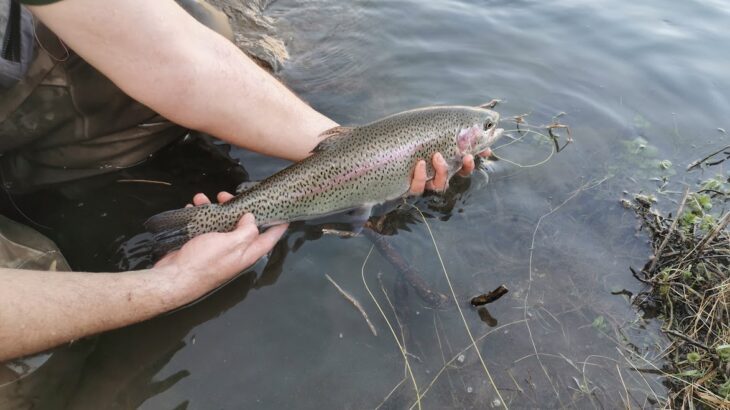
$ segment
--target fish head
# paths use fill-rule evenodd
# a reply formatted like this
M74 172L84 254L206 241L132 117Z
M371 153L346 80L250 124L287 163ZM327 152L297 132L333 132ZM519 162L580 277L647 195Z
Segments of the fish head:
M476 155L483 152L501 137L504 131L502 128L498 128L499 114L495 111L483 108L474 108L468 111L470 111L466 121L460 129L457 135L457 143L459 150L462 155Z

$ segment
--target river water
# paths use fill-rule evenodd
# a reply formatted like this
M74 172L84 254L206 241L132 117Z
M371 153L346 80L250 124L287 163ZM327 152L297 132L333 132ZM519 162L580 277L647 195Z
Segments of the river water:
M411 201L426 214L427 226L412 208L405 207L389 219L398 229L389 239L434 289L457 299L434 310L398 279L395 271L365 237L344 239L295 228L267 259L202 302L154 320L100 336L75 377L79 380L69 391L73 408L196 408L491 408L506 403L512 408L587 408L652 407L666 392L656 372L664 340L657 321L632 306L627 296L643 289L628 269L644 266L650 251L631 211L621 207L620 200L640 191L676 201L677 182L711 176L684 172L688 163L728 142L730 102L729 4L722 1L516 1L494 0L377 1L279 0L267 9L291 56L278 75L311 105L343 124L358 124L409 108L439 104L479 104L498 97L505 129L516 129L509 117L525 114L527 123L538 126L557 121L570 125L573 142L551 157L552 144L533 133L495 152L505 160L495 162L488 181L477 172L470 179L454 180L448 194ZM107 269L143 266L147 259L128 256L138 242L141 221L155 209L173 208L201 188L211 192L231 186L217 175L234 175L235 164L219 164L219 170L187 163L188 172L172 194L155 186L128 193L115 183L58 212L55 226L63 225L69 236L56 238L77 269ZM252 179L260 179L285 166L284 162L233 149ZM488 307L486 322L467 302L470 297L504 284L511 292ZM73 230L92 208L94 221L104 221L107 241ZM374 337L359 312L325 279L326 273L360 302L379 333ZM146 169L140 175L155 180L157 169ZM441 267L429 226L448 275ZM108 198L121 204L109 209Z

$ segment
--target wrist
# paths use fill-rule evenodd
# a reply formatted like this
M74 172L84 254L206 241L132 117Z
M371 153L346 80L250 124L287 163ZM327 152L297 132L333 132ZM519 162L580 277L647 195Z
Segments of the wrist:
M167 264L160 266L155 266L144 273L148 278L148 287L151 299L159 306L159 313L163 313L172 310L189 302L195 299L194 284L189 284L184 280L185 276L179 267L175 264Z

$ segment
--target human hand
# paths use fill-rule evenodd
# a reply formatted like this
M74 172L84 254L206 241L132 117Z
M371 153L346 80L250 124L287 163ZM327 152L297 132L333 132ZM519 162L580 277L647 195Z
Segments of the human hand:
M224 233L208 233L195 237L178 250L170 253L156 263L154 269L160 271L158 277L166 283L167 295L178 306L193 301L226 282L251 265L273 248L287 229L287 224L273 226L260 235L253 215L249 213L242 217L233 231ZM209 204L210 200L203 194L196 194L193 199L194 206ZM230 193L222 192L217 195L218 202L225 202L234 197Z
M435 153L432 158L432 162L435 173L434 178L427 180L426 163L424 160L420 160L416 165L410 187L410 195L422 195L425 189L440 192L445 190L448 186L448 165L443 157L440 153ZM473 171L475 167L474 157L466 154L463 158L462 168L457 172L461 176L469 176ZM491 149L487 149L478 155L484 158L491 156Z

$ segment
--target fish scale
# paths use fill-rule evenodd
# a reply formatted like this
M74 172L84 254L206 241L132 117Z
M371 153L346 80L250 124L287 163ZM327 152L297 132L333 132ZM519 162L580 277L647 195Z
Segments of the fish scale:
M362 126L352 127L337 127L322 134L324 138L309 157L274 174L223 204L213 204L164 212L150 218L144 226L155 235L157 252L165 252L177 248L193 237L210 232L226 232L234 229L241 216L248 212L253 214L259 226L316 218L358 208L365 208L407 195L415 165L421 158L426 160L428 178L435 174L430 159L438 151L447 161L450 178L461 166L463 157L468 154L474 155L485 150L501 136L502 130L496 127L499 117L498 113L482 107L444 106L423 108L402 112Z

